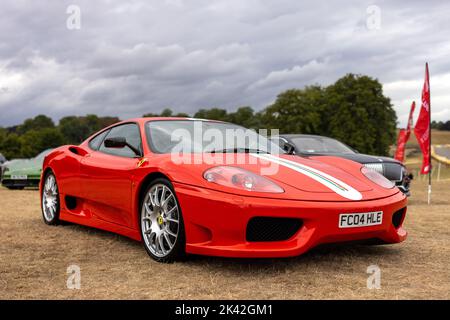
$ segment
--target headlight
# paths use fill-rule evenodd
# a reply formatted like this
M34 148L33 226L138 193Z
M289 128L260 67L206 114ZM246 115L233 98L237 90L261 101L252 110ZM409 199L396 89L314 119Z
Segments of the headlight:
M370 180L380 186L384 188L389 189L393 188L396 185L381 174L372 169L363 166L361 169L362 174L368 178Z
M248 191L271 193L283 193L284 191L282 188L273 182L261 176L240 168L228 166L220 166L209 169L204 172L203 176L207 181L221 185L226 187L230 187Z
M383 175L384 174L384 170L383 165L382 163L366 163L368 164L363 164L363 166L373 170Z

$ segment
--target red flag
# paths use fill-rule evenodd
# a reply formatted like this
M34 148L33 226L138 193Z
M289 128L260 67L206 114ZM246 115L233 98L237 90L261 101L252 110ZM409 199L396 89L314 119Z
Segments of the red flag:
M397 147L394 158L399 161L402 162L404 161L405 151L405 147L407 140L407 136L409 136L409 134L407 131L407 129L400 129L397 141Z
M409 140L411 129L413 119L413 115L415 108L415 103L413 100L411 107L408 120L407 127L406 129L400 129L397 141L397 147L394 158L402 162L404 162L405 154L405 147L408 140Z
M430 92L429 79L428 64L426 64L425 80L422 92L422 104L419 116L414 129L414 132L416 136L423 154L423 162L421 172L421 174L428 174L431 168L430 157L430 111Z
M410 133L413 122L413 115L415 108L415 101L413 101L411 107L406 130L407 130L407 136L406 141L408 141L410 136Z

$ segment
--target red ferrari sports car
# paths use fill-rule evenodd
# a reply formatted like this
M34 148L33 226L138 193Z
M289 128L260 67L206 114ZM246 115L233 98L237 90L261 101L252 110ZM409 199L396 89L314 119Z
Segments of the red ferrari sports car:
M402 227L406 212L407 199L393 183L380 174L353 161L330 156L321 156L310 159L286 154L266 138L234 124L189 118L140 118L120 122L98 132L78 146L69 145L58 148L45 157L40 186L43 221L50 225L57 224L62 220L111 231L143 242L145 249L152 258L161 262L173 261L186 254L195 254L234 257L283 257L299 255L318 244L334 242L369 240L379 243L397 243L405 240L407 233Z

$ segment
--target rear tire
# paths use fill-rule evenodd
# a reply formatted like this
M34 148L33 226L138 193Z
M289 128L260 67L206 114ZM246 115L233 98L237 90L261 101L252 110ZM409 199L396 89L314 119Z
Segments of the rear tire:
M173 187L170 181L162 177L151 182L145 191L144 196L140 204L140 228L144 246L147 252L151 258L158 262L168 263L182 259L185 255L185 233L183 220L180 206Z
M59 218L60 214L60 196L56 178L53 172L51 170L45 174L44 183L41 194L41 209L43 217L44 222L48 225L58 225L60 222Z

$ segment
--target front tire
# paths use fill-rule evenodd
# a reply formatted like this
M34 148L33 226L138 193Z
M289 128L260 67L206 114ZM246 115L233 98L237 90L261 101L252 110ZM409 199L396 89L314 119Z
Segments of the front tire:
M48 225L58 225L60 222L59 218L60 210L60 198L59 191L55 175L50 171L44 176L44 185L42 189L41 200L41 208L44 222Z
M185 254L185 236L184 225L181 210L175 192L171 183L167 179L161 178L153 181L146 189L140 208L140 228L144 246L150 257L156 261L166 263L181 259Z

